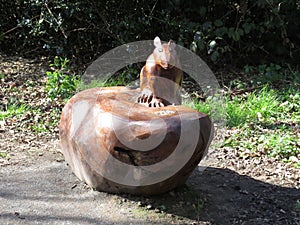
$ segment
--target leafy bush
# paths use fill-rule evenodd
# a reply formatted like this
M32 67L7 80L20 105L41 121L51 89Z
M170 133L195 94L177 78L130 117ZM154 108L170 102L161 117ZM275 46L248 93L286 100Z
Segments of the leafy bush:
M281 66L278 64L271 63L269 64L263 64L256 66L257 67L253 66L246 65L244 68L246 74L252 76L252 81L254 85L263 84L269 84L273 86L278 86L287 84L287 83L295 85L299 85L300 83L300 71L298 70L293 71L288 64L288 66Z
M47 71L46 74L48 78L46 85L46 89L48 93L49 98L54 99L67 99L73 95L76 92L79 81L77 77L73 74L70 74L70 69L68 66L69 59L59 57L55 57L54 62L53 64L50 64L52 71Z
M300 1L289 0L283 1L278 0L270 1L255 0L229 1L212 0L190 1L179 0L165 1L150 0L134 1L115 1L93 0L89 1L77 0L73 1L61 0L31 0L9 1L1 0L0 14L1 48L11 52L11 46L31 54L34 50L41 51L55 55L76 56L85 61L90 61L100 54L112 48L124 43L140 40L149 40L158 35L164 40L173 39L180 44L190 49L205 58L218 63L234 63L241 64L243 58L245 63L262 63L274 61L280 59L284 61L289 59L295 62L300 55Z

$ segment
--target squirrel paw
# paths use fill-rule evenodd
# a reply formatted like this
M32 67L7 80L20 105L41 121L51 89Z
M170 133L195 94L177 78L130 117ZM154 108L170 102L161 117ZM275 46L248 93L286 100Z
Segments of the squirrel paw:
M164 107L164 105L161 101L161 99L156 98L152 98L152 100L148 103L148 107Z
M162 107L165 105L162 102L162 100L158 98L153 96L153 94L150 90L146 89L145 88L139 97L138 96L137 102L141 104L145 105L149 107Z

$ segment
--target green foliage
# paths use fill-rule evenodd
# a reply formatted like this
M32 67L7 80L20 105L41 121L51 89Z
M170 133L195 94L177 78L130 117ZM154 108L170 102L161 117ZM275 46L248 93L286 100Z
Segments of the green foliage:
M233 127L237 127L242 126L247 123L272 123L280 121L285 123L296 122L300 120L300 103L299 99L300 99L299 89L295 88L284 89L276 91L266 86L261 89L261 90L252 92L247 95L247 97L233 97L227 101L226 105L227 113L227 122L228 126Z
M300 120L299 90L295 88L291 88L287 90L274 91L266 86L262 90L251 93L245 98L241 98L235 97L227 102L228 124L231 127L239 127L238 132L228 139L226 145L231 147L238 148L244 151L247 150L252 152L256 152L266 153L273 157L290 160L288 159L293 156L299 157L300 151L300 145L298 133L299 127L296 127Z
M83 83L85 82L80 82L78 86L79 91L80 90L84 90L99 87L106 87L119 86L123 86L124 84L124 80L121 76L120 79L112 79L112 78L105 80L93 80L87 84Z
M78 88L79 90L83 90L96 87L101 87L122 86L132 86L132 82L138 79L140 70L136 65L129 65L114 74L109 74L104 77L109 77L106 79L94 79L90 81L86 82L82 81L78 84Z
M197 110L207 114L214 118L219 118L225 120L227 126L232 127L242 127L246 124L253 123L260 123L271 124L277 121L288 123L300 121L300 93L297 88L293 88L278 90L276 91L268 86L264 86L263 88L253 91L244 96L232 96L234 97L224 96L223 98L209 97L206 99L205 103L201 102L197 102L185 104Z
M241 154L246 153L247 155L250 151L253 155L267 154L273 157L281 159L285 159L288 161L291 156L299 157L300 152L299 150L300 144L299 139L293 132L293 128L283 125L278 126L272 129L268 129L261 125L255 125L245 125L237 132L225 141L224 146L235 148L241 150Z
M268 90L267 85L263 89L250 93L246 98L234 97L229 101L227 103L227 112L228 118L227 122L230 127L236 127L247 123L267 120L276 114L280 103L277 99L277 96L273 90Z
M68 66L69 60L65 58L57 57L55 57L54 62L53 64L50 64L52 71L47 71L46 74L48 78L46 85L46 89L48 93L49 98L54 99L67 99L73 95L76 92L79 81L77 77L73 74L70 73L70 69Z
M183 103L186 105L198 111L202 112L206 114L212 118L214 123L224 123L224 120L226 120L226 116L227 114L225 104L226 104L225 100L222 95L216 95L214 96L210 96L206 98L205 102L201 102L195 101L191 103Z
M295 16L300 14L299 7L295 7L300 2L290 1L268 1L263 3L259 1L250 1L231 2L221 1L211 1L185 2L177 1L178 5L174 4L174 10L179 14L186 9L190 20L186 22L185 17L180 24L187 22L183 26L186 32L193 31L194 35L191 46L191 50L203 56L204 51L207 51L212 61L225 61L221 56L228 55L233 61L237 54L240 61L242 57L254 56L253 62L261 59L265 56L270 58L280 56L287 54L299 54L295 47L299 42L294 38L288 38L294 35L287 35L293 30L298 30L293 25L300 22ZM292 24L285 23L291 19L293 20ZM179 32L185 40L184 32ZM200 17L201 24L197 23ZM262 56L261 58L256 56Z
M24 130L28 131L29 130L35 133L47 132L56 128L59 121L61 112L61 107L63 106L58 107L58 106L53 107L53 102L46 100L43 105L34 106L27 103L18 102L10 103L6 109L2 110L0 108L0 120L9 121L15 121L16 124L15 129L24 131Z
M5 152L0 152L0 158L8 158L8 154Z
M300 211L300 200L298 199L296 203L296 207L295 205L296 210Z
M300 108L300 93L298 87L291 87L284 89L274 90L267 85L262 88L240 96L224 96L224 102L221 107L220 103L214 98L208 98L205 103L202 102L194 103L193 108L210 115L214 121L216 115L221 115L228 128L233 130L233 134L224 141L223 146L239 149L243 156L244 152L246 156L252 155L267 154L273 157L290 161L291 157L300 157L300 138L299 134ZM242 82L234 81L234 85L246 85ZM219 109L224 109L224 113ZM219 114L214 114L217 110ZM264 67L263 72L267 71ZM299 164L299 160L295 165Z
M284 67L277 64L271 63L269 64L262 64L257 66L257 67L246 65L244 68L245 73L248 75L253 76L253 77L252 81L254 85L265 84L271 84L277 86L281 84L285 84L288 82L291 84L295 85L299 85L300 83L300 72L299 70L293 71L289 65Z
M13 117L13 116L17 116L25 114L29 109L29 107L27 105L23 104L15 104L8 106L6 110L5 108L5 111L0 111L0 120L1 120Z
M35 49L42 50L53 55L79 56L90 62L95 56L112 48L128 42L153 39L157 34L164 40L173 39L178 43L190 49L204 58L216 62L232 62L241 63L241 58L247 59L247 64L250 56L251 62L262 63L276 59L291 60L295 62L299 54L300 1L281 1L277 0L271 1L252 0L246 1L214 1L210 0L192 1L177 0L167 1L148 0L136 1L109 1L99 0L84 1L80 0L70 1L22 0L18 1L2 1L0 9L0 27L2 39L1 45L2 49L11 50L10 46L30 52Z

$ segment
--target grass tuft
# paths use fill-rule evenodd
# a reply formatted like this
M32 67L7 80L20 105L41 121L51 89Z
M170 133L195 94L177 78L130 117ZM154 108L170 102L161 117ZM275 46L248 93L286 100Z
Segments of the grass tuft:
M0 114L0 120L1 120L13 117L14 116L23 115L27 112L29 107L25 104L15 104L8 106L6 110L2 111L1 109Z
M263 154L267 154L271 157L274 157L289 162L294 161L295 166L299 165L300 149L300 137L299 133L300 125L300 96L298 88L291 88L283 90L275 90L266 85L261 90L257 90L240 96L224 96L222 105L213 98L208 99L205 103L196 102L192 106L196 109L210 115L214 121L217 114L223 120L227 127L236 131L224 141L223 146L239 149L242 152L249 152Z

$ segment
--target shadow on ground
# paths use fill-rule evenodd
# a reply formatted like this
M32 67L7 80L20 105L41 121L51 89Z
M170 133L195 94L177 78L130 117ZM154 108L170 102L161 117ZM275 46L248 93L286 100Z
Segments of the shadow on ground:
M201 171L195 170L185 186L166 194L149 198L145 200L150 202L154 208L163 209L167 212L179 216L188 218L200 222L209 222L209 224L225 225L240 224L246 225L261 224L261 225L268 224L276 225L283 224L289 224L293 225L300 224L300 212L297 208L297 202L300 198L300 190L298 189L281 187L256 180L250 177L240 175L232 170L208 167L205 171ZM139 198L130 197L137 201Z
M179 218L183 222L178 222L174 224L245 224L300 224L299 212L296 207L296 203L300 196L299 190L281 187L265 183L246 176L242 176L228 169L213 168L209 167L204 172L195 171L190 178L185 186L166 194L152 197L143 197L123 195L113 195L90 190L72 174L70 168L64 163L53 162L25 167L1 167L0 180L0 224L130 224L168 224L148 216L134 215L129 206L119 201L123 198L132 201L141 208L150 206L147 212L152 213L156 210L160 210Z

